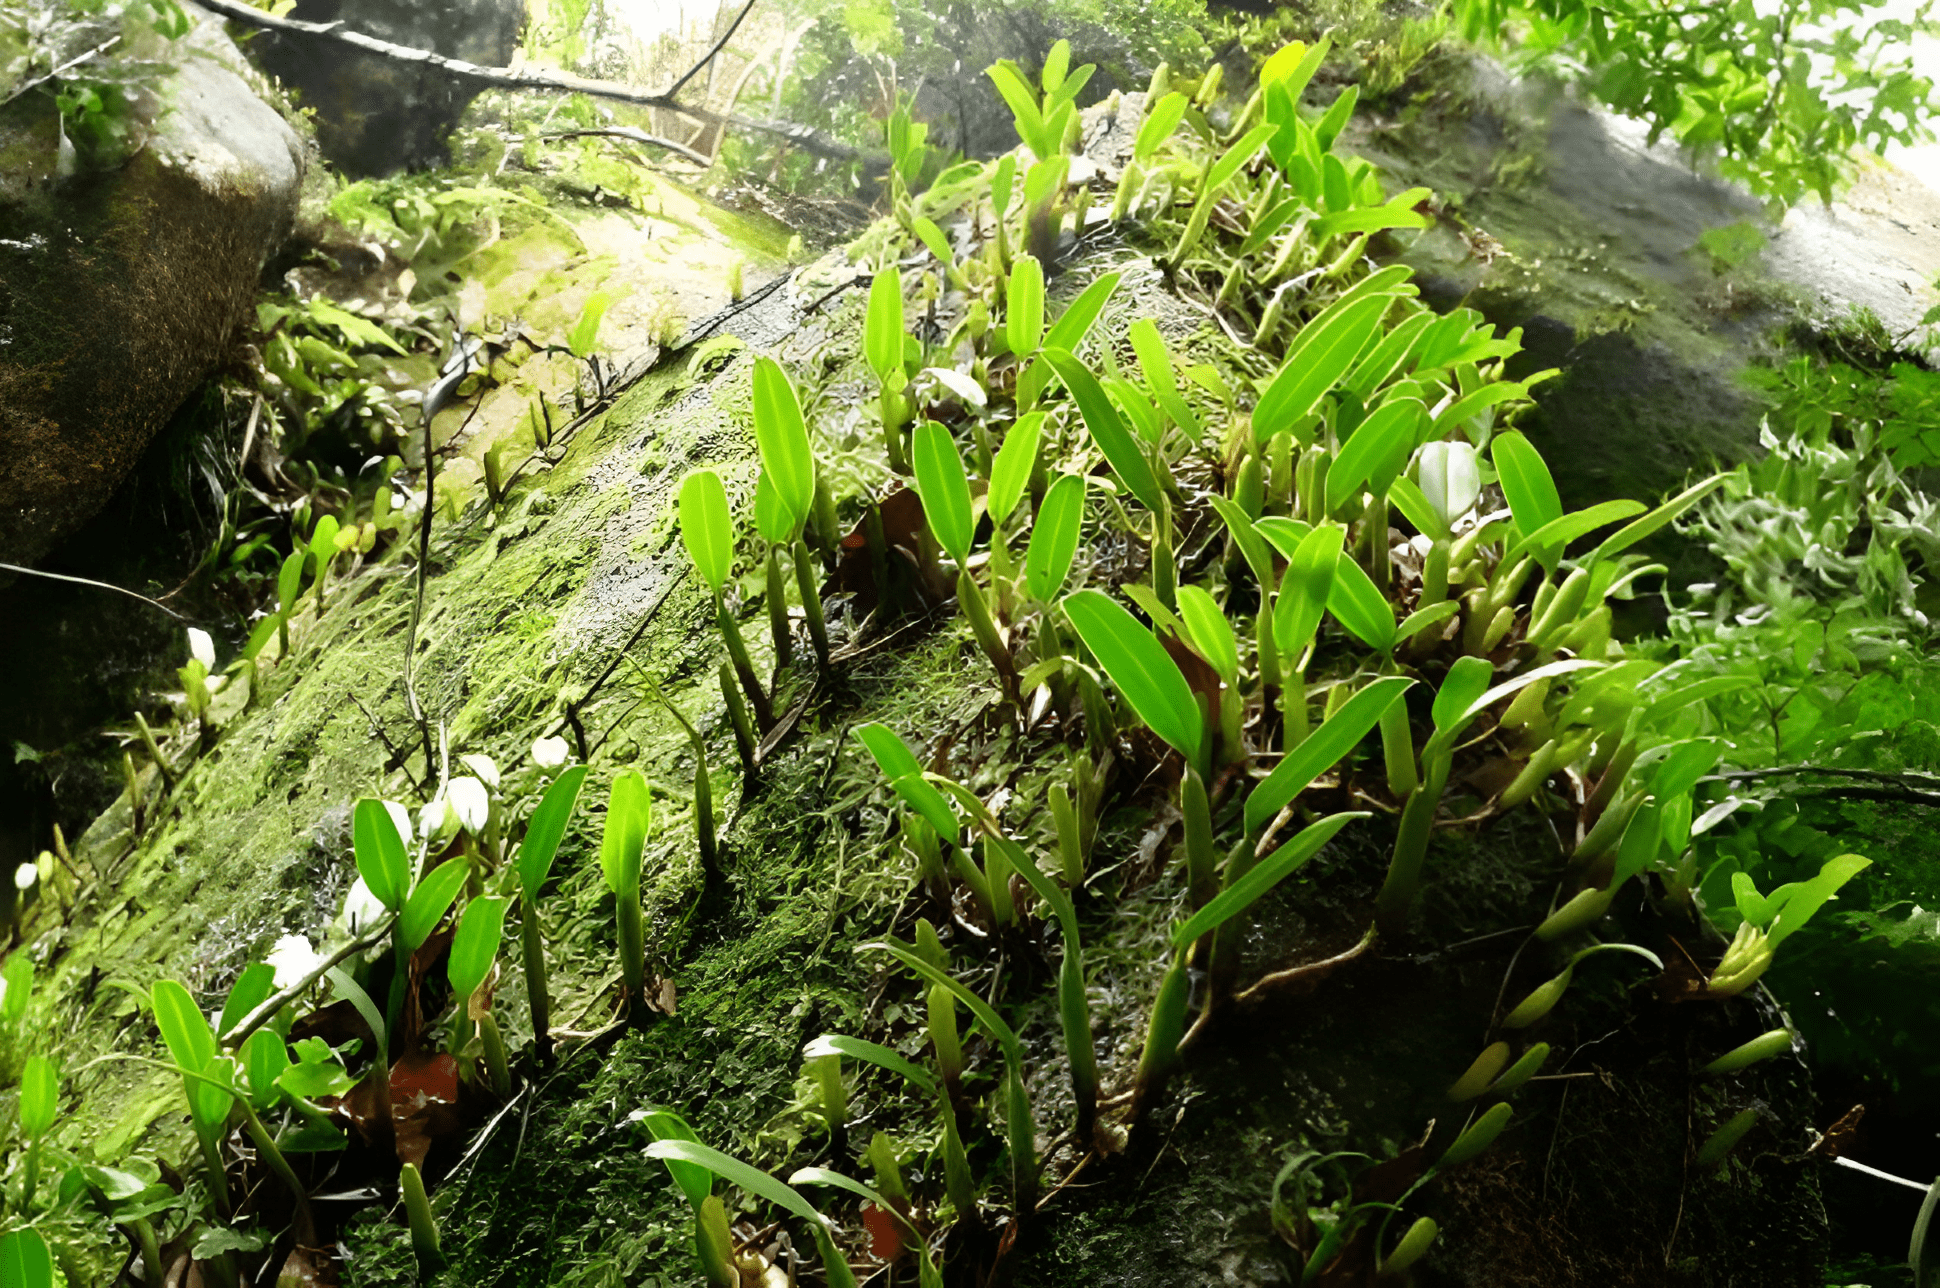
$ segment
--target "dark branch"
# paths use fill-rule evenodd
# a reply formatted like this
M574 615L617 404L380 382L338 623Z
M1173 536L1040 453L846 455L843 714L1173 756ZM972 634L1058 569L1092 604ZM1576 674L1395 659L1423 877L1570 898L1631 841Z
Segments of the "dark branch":
M710 64L722 50L754 6L756 0L748 0L733 20L728 29L707 53L672 85L665 92L665 97L672 98L695 76Z
M667 93L650 91L622 83L544 71L516 71L510 68L486 67L421 49L398 45L343 28L340 23L319 23L272 15L238 0L201 0L203 6L233 21L289 35L332 40L372 55L420 65L459 79L508 90L580 93L593 97L670 110L716 126L723 124L780 138L816 155L843 161L865 160L866 153L831 139L806 126L755 120L679 104Z

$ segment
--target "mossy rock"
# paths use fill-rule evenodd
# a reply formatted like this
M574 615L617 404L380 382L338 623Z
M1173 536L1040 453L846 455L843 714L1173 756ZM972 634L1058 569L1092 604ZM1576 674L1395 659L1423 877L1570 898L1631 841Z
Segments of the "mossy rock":
M0 110L0 222L10 230L0 245L0 561L30 564L101 508L178 405L226 358L238 326L251 315L260 271L294 218L303 166L301 145L285 121L259 96L235 47L212 20L196 11L198 26L169 49L173 64L128 125L145 144L113 170L64 173L58 113L49 95L27 93Z

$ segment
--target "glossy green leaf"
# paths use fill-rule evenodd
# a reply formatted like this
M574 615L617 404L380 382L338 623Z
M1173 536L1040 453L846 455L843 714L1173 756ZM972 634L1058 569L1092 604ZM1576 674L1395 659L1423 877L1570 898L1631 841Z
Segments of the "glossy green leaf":
M858 945L856 952L878 951L887 953L907 968L933 983L942 985L971 1012L973 1016L996 1040L1009 1067L1021 1068L1024 1058L1023 1046L1016 1033L996 1012L991 1006L962 983L915 952L895 941L877 941Z
M1042 603L1051 603L1061 591L1070 571L1080 539L1086 499L1086 481L1081 475L1060 474L1047 490L1032 527L1026 558L1026 583L1032 597Z
M1128 335L1147 385L1161 399L1178 395L1177 376L1172 358L1156 323L1150 318L1140 318L1129 327Z
M275 1031L265 1028L252 1033L239 1052L238 1057L248 1086L250 1103L259 1113L272 1108L280 1098L283 1076L292 1065L288 1047L283 1037Z
M753 374L753 408L757 442L764 472L771 480L777 499L789 516L792 528L798 530L805 523L813 503L815 487L815 463L801 409L792 383L778 364L764 356L756 359Z
M1021 498L1036 464L1041 433L1046 413L1039 411L1026 414L1013 425L993 459L985 508L996 525L1007 520Z
M1717 474L1677 494L1610 536L1602 542L1587 562L1597 562L1611 558L1657 532L1723 484L1729 476Z
M680 1161L703 1167L725 1180L779 1207L816 1229L827 1230L827 1220L797 1192L773 1177L718 1151L694 1141L670 1138L653 1141L644 1151L648 1158Z
M904 338L904 302L903 287L899 270L893 265L876 272L869 293L865 324L864 348L866 361L879 381L886 381L892 373L903 370Z
M207 1019L185 987L177 981L164 979L154 984L151 994L158 1029L174 1063L183 1070L199 1070L218 1054L217 1043Z
M396 934L407 952L414 952L425 943L442 920L469 876L469 862L462 858L453 858L441 864L424 877L413 891L398 920Z
M1285 757L1247 797L1243 816L1248 834L1258 831L1323 773L1354 749L1378 724L1383 714L1416 682L1400 675L1379 678L1357 692Z
M1391 297L1380 295L1356 301L1352 306L1331 317L1318 318L1302 330L1279 373L1261 396L1252 416L1255 441L1262 443L1312 414L1328 391L1349 371L1380 327L1381 319L1393 302Z
M1062 600L1064 612L1117 688L1141 719L1191 764L1197 766L1204 738L1204 722L1191 688L1156 636L1102 591L1081 590Z
M1335 457L1328 470L1325 503L1328 511L1333 512L1348 502L1392 458L1399 456L1404 460L1413 446L1414 436L1427 409L1420 400L1398 399L1383 404L1357 426Z
M1158 480L1141 444L1126 428L1115 407L1091 371L1067 350L1050 347L1047 342L1043 355L1071 392L1092 438L1127 489L1154 513L1163 506L1163 498Z
M683 543L696 569L714 594L719 596L731 570L734 542L733 523L722 481L712 469L700 469L689 473L682 481L678 504Z
M559 845L581 792L587 769L583 764L566 769L550 786L529 820L517 856L517 867L521 888L527 900L535 900L549 873Z
M854 734L870 753L886 777L892 780L910 775L921 776L924 769L900 737L886 725L879 723L866 723L855 727Z
M1272 554L1260 531L1239 505L1225 497L1214 495L1209 499L1226 526L1258 583L1265 588L1271 589L1275 584Z
M927 1071L888 1048L875 1043L844 1035L826 1034L814 1039L805 1046L803 1053L804 1060L833 1054L864 1061L898 1074L922 1091L934 1096L940 1090L936 1078Z
M1204 191L1215 193L1231 180L1259 151L1279 129L1275 124L1263 124L1255 127L1235 143L1208 169Z
M1494 674L1494 665L1485 658L1466 656L1456 660L1446 674L1438 690L1432 706L1432 722L1438 731L1452 728L1488 688Z
M1562 505L1550 471L1538 452L1519 431L1508 431L1495 437L1491 444L1491 452L1501 486L1519 530L1526 534L1535 532L1563 515Z
M394 911L401 908L409 891L410 867L403 840L389 811L381 800L367 797L358 800L353 813L353 841L356 867L370 892L383 906Z
M588 296L576 321L570 330L567 339L568 347L574 357L584 360L593 353L603 318L613 299L610 293L596 289Z
M1366 811L1336 813L1311 824L1282 845L1195 912L1188 920L1174 928L1171 939L1174 947L1183 948L1202 936L1213 931L1244 911L1309 860L1350 821L1370 816Z
M1524 537L1505 555L1504 564L1510 563L1525 550L1533 551L1544 566L1553 569L1557 560L1570 543L1596 529L1643 512L1646 508L1636 500L1622 499L1600 503L1583 510L1563 515Z
M53 1288L55 1282L52 1258L46 1241L39 1231L30 1226L13 1231L0 1240L0 1288Z
M18 1118L22 1134L30 1139L39 1138L52 1128L57 1116L59 1097L59 1077L53 1063L43 1055L32 1055L22 1065L18 1097Z
M917 427L912 436L911 453L915 487L922 502L925 518L939 545L961 566L967 564L974 533L972 499L958 447L946 426L930 420Z
M453 994L461 998L470 996L482 985L492 969L500 944L510 899L502 896L483 895L470 900L461 916L451 945L447 967L447 975Z
M1089 285L1063 312L1045 335L1041 345L1042 349L1060 349L1075 353L1119 283L1121 275L1115 272L1103 275Z
M1150 104L1135 140L1134 155L1139 162L1149 161L1156 153L1160 145L1173 135L1187 108L1189 99L1183 93L1172 91L1161 97L1156 104Z
M915 216L911 222L912 229L925 246L946 270L954 265L954 256L948 239L935 222L924 216Z
M1229 686L1237 683L1239 664L1236 640L1231 625L1211 595L1197 585L1185 584L1177 588L1178 613L1185 626L1189 641Z
M1274 643L1282 655L1290 659L1297 658L1313 638L1331 594L1346 531L1338 524L1324 524L1308 533L1292 554L1275 601L1273 621Z
M318 519L310 537L308 548L311 555L318 560L319 565L336 554L336 540L341 527L336 516L326 514Z
M1397 629L1393 611L1386 597L1354 559L1342 558L1337 561L1327 603L1328 611L1353 635L1374 650L1385 653L1395 645Z
M637 770L626 770L616 777L611 788L599 859L606 885L617 897L638 899L642 857L650 820L650 791L644 776Z
M671 1177L696 1211L712 1193L712 1174L705 1166L673 1158L662 1159ZM669 1110L650 1109L641 1113L641 1120L655 1140L676 1140L699 1144L698 1136L682 1116Z
M266 963L258 962L246 966L230 989L223 1006L216 1028L218 1035L227 1035L248 1015L275 993L275 969Z
M1034 354L1043 337L1045 292L1043 271L1039 262L1032 254L1020 253L1014 258L1006 293L1005 335L1012 351L1022 360Z

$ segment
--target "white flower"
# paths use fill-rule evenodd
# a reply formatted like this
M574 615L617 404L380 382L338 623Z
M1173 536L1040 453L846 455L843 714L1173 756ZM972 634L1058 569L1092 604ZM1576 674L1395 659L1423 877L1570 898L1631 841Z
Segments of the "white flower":
M447 788L447 800L464 828L476 836L484 831L490 812L490 797L485 785L476 778L463 776L451 780Z
M18 891L25 891L30 889L37 883L39 876L38 868L31 862L20 863L14 874L14 883Z
M205 683L206 691L212 696L221 691L227 680L228 676L213 675L206 678Z
M191 655L194 660L201 662L206 671L213 671L216 665L215 654L212 638L206 631L190 626L187 631Z
M286 935L279 938L265 960L274 969L274 987L279 990L291 987L306 978L324 959L314 951L307 938L299 935Z
M1472 508L1480 492L1480 478L1475 449L1466 442L1438 442L1423 445L1419 456L1418 483L1430 505L1449 529Z
M414 831L408 810L401 804L387 800L382 802L402 844L408 845Z
M373 894L360 876L346 894L342 915L350 934L355 935L372 926L386 914L386 908Z
M531 750L532 759L539 767L547 769L557 768L565 764L571 755L565 738L556 736L537 739L533 744Z
M461 757L461 763L471 770L487 786L495 790L500 786L500 772L492 758L482 754L469 754Z
M420 809L418 833L423 841L434 848L446 842L460 825L460 819L442 789Z

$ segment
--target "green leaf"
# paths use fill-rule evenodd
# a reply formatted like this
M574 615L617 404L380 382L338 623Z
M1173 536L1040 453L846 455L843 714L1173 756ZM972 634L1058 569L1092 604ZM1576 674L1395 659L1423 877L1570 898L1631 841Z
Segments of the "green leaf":
M1150 160L1164 141L1171 137L1182 119L1188 105L1188 98L1182 93L1173 90L1149 106L1136 138L1134 152L1135 159L1142 163Z
M1340 525L1328 523L1308 532L1291 556L1274 605L1273 629L1275 645L1285 659L1293 662L1313 638L1330 597L1346 532Z
M574 357L583 360L593 353L604 314L614 299L610 293L596 289L588 297L575 323L570 330L567 338L568 346Z
M672 1138L657 1140L647 1146L644 1152L650 1158L684 1162L703 1167L725 1180L779 1207L818 1230L827 1231L828 1221L796 1191L769 1175L698 1142Z
M1039 158L1048 158L1055 149L1046 142L1045 122L1034 89L1008 60L1000 60L986 69L986 73L1013 113L1015 127L1020 139Z
M650 792L644 776L637 770L627 770L616 777L611 789L600 853L600 865L608 889L621 898L638 898L643 849L650 821Z
M507 897L485 895L471 899L461 916L451 945L447 967L447 975L453 994L459 997L469 997L481 986L489 974L497 955L509 902Z
M251 1106L261 1113L271 1108L280 1100L281 1077L292 1065L287 1044L280 1034L265 1027L252 1033L238 1054L249 1089Z
M866 315L864 353L869 366L879 381L887 381L892 373L903 371L904 339L904 293L899 270L893 264L875 274L869 295Z
M1012 351L1021 360L1030 357L1036 350L1043 337L1045 292L1042 267L1036 257L1027 253L1020 253L1014 259L1006 293L1005 335Z
M1063 312L1045 335L1041 344L1041 349L1060 349L1075 353L1119 283L1121 275L1115 272L1103 275L1090 284Z
M1002 524L1011 514L1023 494L1036 463L1041 432L1046 413L1039 411L1026 414L1011 427L993 460L986 499L986 509L994 524Z
M933 220L923 216L915 216L911 222L912 229L935 258L947 269L954 265L954 259L952 249L946 237Z
M1396 645L1433 626L1455 615L1459 611L1460 603L1454 600L1444 600L1438 603L1411 613L1401 624L1397 630L1394 639Z
M1436 741L1445 746L1451 745L1466 725L1494 703L1512 695L1528 685L1540 680L1581 670L1604 668L1606 663L1584 659L1572 659L1550 663L1519 675L1512 679L1488 689L1457 712L1445 723L1443 717L1443 695L1438 693L1435 704ZM1485 683L1493 669L1485 659L1467 657L1458 660L1444 680L1443 691L1448 691L1449 683L1466 662L1475 662L1491 669L1481 677Z
M1204 722L1190 686L1157 638L1128 612L1100 590L1081 590L1065 597L1061 606L1087 647L1140 718L1193 766L1198 767L1204 738Z
M1508 431L1495 437L1490 446L1501 486L1519 530L1524 533L1533 533L1562 516L1563 510L1554 480L1540 454L1519 431Z
M1244 911L1315 855L1348 822L1369 816L1366 811L1336 813L1309 825L1204 905L1187 920L1174 928L1171 938L1175 948L1183 948L1204 935L1210 933Z
M869 942L858 946L856 952L879 951L888 953L903 965L933 983L941 984L959 1000L996 1040L1008 1065L1015 1070L1022 1067L1024 1056L1023 1047L1014 1030L981 998L956 979L915 952L892 940Z
M771 478L777 499L790 517L791 527L798 532L810 513L815 492L815 463L801 409L791 382L777 363L765 356L756 359L753 375L753 406L756 436L764 472Z
M279 608L285 615L290 611L301 591L302 578L307 552L298 549L285 559L279 571L277 586Z
M1539 562L1551 570L1570 543L1596 529L1643 512L1645 508L1642 503L1629 499L1602 502L1584 510L1560 516L1520 540L1501 561L1504 566L1512 565L1517 557L1526 550L1534 552Z
M1446 674L1433 702L1431 720L1437 731L1454 728L1463 716L1487 690L1494 674L1494 665L1485 658L1466 656L1456 660Z
M678 507L683 543L696 569L715 595L719 596L731 570L734 542L733 523L722 481L712 469L700 469L690 473L683 479L678 499Z
M870 753L886 777L892 781L909 776L921 777L924 769L900 737L887 726L880 723L868 723L856 726L854 734ZM939 830L952 835L956 830L953 821L950 827Z
M1367 233L1396 229L1420 229L1428 226L1429 218L1412 208L1430 192L1426 189L1413 189L1383 204L1339 211L1324 215L1313 225L1315 238L1323 240L1337 235Z
M1613 557L1661 529L1723 484L1729 475L1717 474L1681 492L1604 540L1586 562L1593 563Z
M933 1075L889 1048L857 1038L826 1033L808 1043L803 1050L804 1060L834 1054L871 1063L900 1075L919 1089L933 1096L939 1093L939 1084Z
M1057 93L1063 84L1069 68L1071 50L1068 40L1058 39L1052 46L1043 64L1040 80L1044 93L1048 96Z
M59 1097L59 1077L53 1063L44 1056L36 1055L28 1057L22 1068L18 1096L18 1118L22 1134L30 1139L36 1139L46 1134L52 1127L57 1116Z
M662 1160L679 1189L697 1211L712 1193L712 1176L706 1167L668 1157ZM699 1144L699 1137L682 1116L670 1110L645 1110L640 1117L655 1140L676 1140Z
M1396 399L1380 406L1357 426L1338 452L1328 471L1325 503L1328 511L1333 512L1352 499L1364 483L1395 456L1404 457L1413 447L1415 434L1427 409L1419 399Z
M1067 350L1046 346L1043 355L1071 391L1093 440L1129 491L1155 514L1163 505L1161 489L1150 462L1138 441L1125 427L1116 409L1090 370Z
M1263 124L1255 127L1228 149L1209 169L1206 176L1205 193L1215 193L1233 178L1259 151L1278 130L1277 125Z
M1386 653L1396 643L1396 624L1393 611L1386 598L1365 571L1352 558L1341 558L1336 563L1326 608L1347 630L1375 651Z
M1355 694L1279 762L1271 774L1250 792L1243 811L1247 833L1256 833L1322 774L1349 753L1374 729L1387 709L1416 683L1407 677L1391 676L1375 680Z
M1064 473L1048 487L1033 524L1026 555L1026 583L1032 597L1042 603L1049 603L1059 594L1069 574L1080 539L1086 496L1086 482L1082 475Z
M51 1255L43 1236L35 1229L28 1227L13 1231L0 1240L0 1288L54 1288L54 1273Z
M971 494L958 448L947 427L929 420L913 431L911 456L916 490L922 503L926 522L939 543L960 567L967 564L974 534Z
M1380 327L1381 320L1393 302L1390 296L1380 295L1355 301L1348 309L1310 321L1296 339L1280 372L1261 395L1253 413L1253 430L1256 442L1263 443L1279 432L1287 431L1313 412L1327 392L1347 373Z
M319 568L336 553L336 539L341 527L336 516L326 514L318 519L312 532L308 545L309 552L318 562Z
M765 541L778 545L791 544L795 535L793 517L782 502L775 488L772 476L764 470L758 477L755 500L755 524L758 535Z
M226 1035L275 992L275 970L268 963L257 962L246 966L230 989L224 1003L216 1029L218 1035Z
M177 981L165 979L155 982L151 994L158 1029L173 1061L179 1069L199 1071L218 1055L216 1040L207 1020L186 988Z
M1802 883L1779 914L1767 938L1767 945L1774 950L1787 938L1805 925L1824 904L1834 898L1838 890L1861 871L1872 865L1870 860L1855 854L1843 854L1827 860L1818 875Z
M1270 590L1275 584L1272 555L1260 531L1239 505L1225 497L1214 494L1209 499L1222 519L1257 581L1264 590Z
M523 840L517 854L517 869L523 894L528 903L536 900L549 873L565 829L577 802L587 773L587 766L579 765L565 770L547 790L528 822Z
M385 803L369 796L357 801L353 815L353 841L356 867L370 892L383 906L394 911L401 908L408 893L411 873L403 841Z
M1148 387L1163 401L1178 395L1178 385L1174 363L1156 323L1150 318L1140 318L1129 327L1128 334Z
M1197 585L1187 584L1178 587L1176 593L1179 615L1185 626L1189 641L1229 686L1237 684L1239 664L1236 640L1231 625L1210 594Z
M308 306L309 315L317 322L335 327L353 344L386 348L403 355L408 351L378 324L333 305L321 298L311 300Z
M444 862L425 876L413 891L398 920L396 934L407 952L414 952L425 943L441 921L469 876L469 862L460 856Z
M4 979L4 990L0 992L0 1018L9 1023L17 1023L25 1017L31 1000L34 976L32 959L28 953L16 951L9 957L0 973L0 979Z

